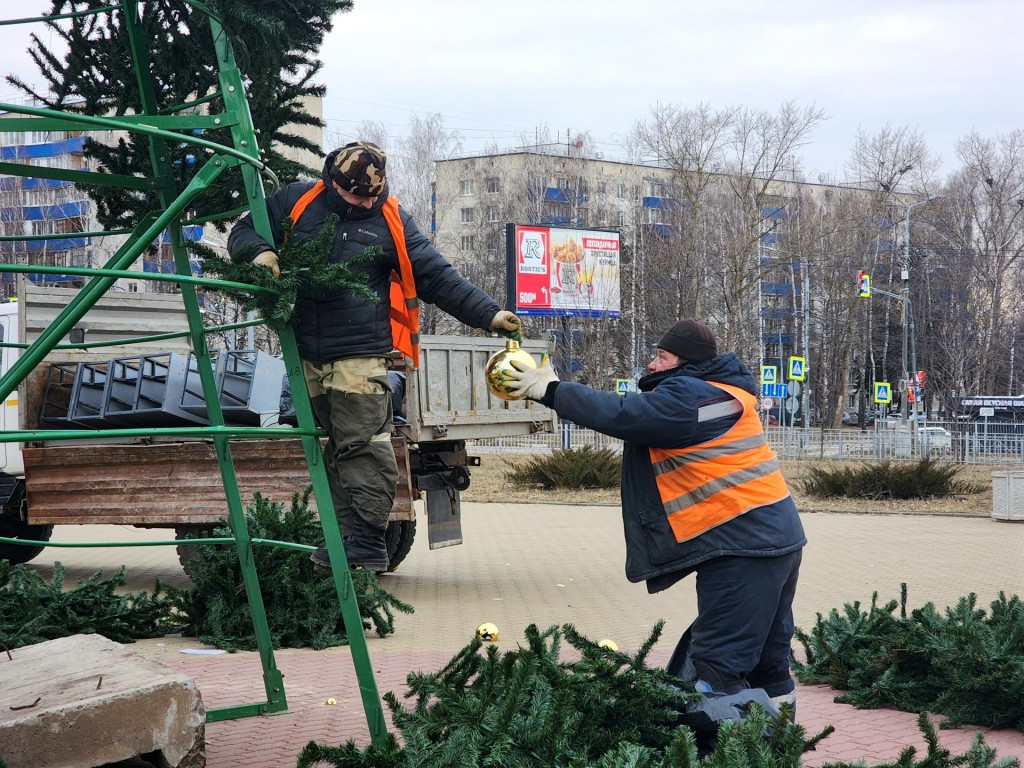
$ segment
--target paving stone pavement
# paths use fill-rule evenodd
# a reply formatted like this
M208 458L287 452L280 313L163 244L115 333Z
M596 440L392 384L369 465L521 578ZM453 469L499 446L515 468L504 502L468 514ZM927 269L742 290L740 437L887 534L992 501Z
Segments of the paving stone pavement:
M516 647L526 626L571 623L593 640L612 638L624 651L636 650L659 618L666 621L665 633L652 654L652 662L666 662L676 639L696 613L692 579L653 597L623 577L623 543L618 507L584 506L464 504L464 545L429 551L425 523L409 556L398 572L381 578L386 589L415 606L415 614L397 616L394 636L367 640L378 691L404 693L406 676L413 671L435 672L469 641L480 622L491 621L501 629L499 647ZM856 600L866 604L875 590L883 602L899 596L901 582L908 583L910 608L931 601L941 609L974 591L983 608L1002 591L1020 594L1024 583L1024 525L981 517L902 516L875 514L808 514L803 516L808 538L795 609L798 627L811 628L817 615ZM352 738L367 744L368 732L348 648L320 651L280 649L274 656L284 676L289 713L208 724L208 768L265 768L294 765L298 751L311 740L334 745ZM869 765L892 760L907 746L926 749L913 714L887 710L859 710L833 702L836 692L824 686L799 686L798 720L812 735L831 723L837 731L803 761L810 768L837 761L862 761ZM255 703L265 699L257 654L189 655L181 651L203 648L194 639L173 636L138 643L135 648L195 677L208 708ZM48 576L56 559L64 563L69 584L109 564L127 564L130 589L152 589L153 580L186 586L173 547L134 547L106 550L49 548L31 564ZM979 731L1000 756L1024 757L1024 733L962 728L939 731L940 742L955 754L963 753ZM168 539L166 532L138 530L120 525L58 529L54 541L128 541Z

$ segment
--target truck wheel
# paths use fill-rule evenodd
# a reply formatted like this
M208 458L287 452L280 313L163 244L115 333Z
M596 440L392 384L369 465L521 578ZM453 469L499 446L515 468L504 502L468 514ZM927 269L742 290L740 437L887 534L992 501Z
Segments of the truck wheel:
M182 540L193 538L202 538L213 537L215 526L197 525L181 525L175 527L175 540ZM178 545L176 549L179 562L187 572L187 563L200 556L200 547L218 546L220 545Z
M410 521L391 521L388 525L385 536L388 553L389 566L387 572L394 572L411 551L416 531L416 520Z
M37 541L48 541L51 537L53 530L53 525L30 525L22 522L0 521L0 536L10 538ZM5 543L0 543L0 559L6 559L13 565L29 562L43 551L44 547L37 547Z

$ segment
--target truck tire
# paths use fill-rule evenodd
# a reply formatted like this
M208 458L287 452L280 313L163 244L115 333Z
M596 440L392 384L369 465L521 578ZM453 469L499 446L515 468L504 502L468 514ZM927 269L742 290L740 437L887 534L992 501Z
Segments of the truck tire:
M0 521L0 536L10 538L37 541L48 541L51 537L53 530L53 525L32 525L18 521ZM5 543L0 543L0 560L7 560L13 565L29 562L43 551L44 547L37 547Z
M205 538L214 536L215 525L180 525L175 527L175 540L182 540L192 538ZM219 545L178 545L176 549L179 562L187 572L187 563L200 555L200 546L221 546Z
M388 525L385 536L389 562L388 573L396 571L401 563L407 556L411 550L416 532L416 520L410 521L391 521Z

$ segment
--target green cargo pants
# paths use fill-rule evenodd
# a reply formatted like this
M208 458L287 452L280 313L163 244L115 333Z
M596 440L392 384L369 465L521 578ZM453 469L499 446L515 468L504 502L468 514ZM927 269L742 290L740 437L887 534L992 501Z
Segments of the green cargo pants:
M320 364L303 361L303 370L316 421L329 437L323 452L333 501L343 536L351 535L360 521L352 519L354 514L371 528L380 531L386 528L394 500L398 478L397 462L391 442L392 406L385 359L377 357L361 357Z

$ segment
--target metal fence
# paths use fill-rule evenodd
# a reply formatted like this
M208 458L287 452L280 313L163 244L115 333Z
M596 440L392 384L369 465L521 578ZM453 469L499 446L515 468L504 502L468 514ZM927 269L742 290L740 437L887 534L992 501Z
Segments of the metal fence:
M917 460L926 456L949 463L1005 466L1024 463L1024 435L1008 434L990 435L956 428L961 425L930 422L919 430L901 429L899 424L878 422L872 428L861 430L856 428L830 429L772 426L765 428L768 438L779 457L788 460ZM621 451L622 441L573 424L561 423L557 432L474 441L474 449L484 452L543 453L558 449L580 448L586 446Z

